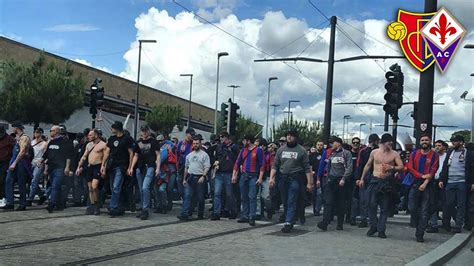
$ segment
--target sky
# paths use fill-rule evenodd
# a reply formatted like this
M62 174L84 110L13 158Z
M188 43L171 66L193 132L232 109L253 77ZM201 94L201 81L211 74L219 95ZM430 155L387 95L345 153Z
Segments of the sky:
M267 58L269 53L275 57L289 57L300 56L327 59L329 46L329 22L306 0L178 0L179 5L170 0L0 0L0 34L24 43L132 80L136 80L138 61L138 39L156 39L157 44L144 44L142 51L141 76L142 83L187 99L189 94L189 80L178 75L182 73L193 73L193 101L214 108L215 101L217 53L225 51L231 55L220 59L219 102L225 101L233 95L228 85L241 85L235 91L235 100L241 107L241 113L265 125L268 82L268 77L278 77L271 85L271 104L281 104L276 110L277 123L286 116L288 100L301 100L291 109L296 119L323 120L326 82L327 64L300 62L255 63L255 59ZM360 55L400 55L399 44L386 36L386 29L389 23L396 20L398 9L423 12L424 0L368 0L364 1L346 0L312 0L313 4L328 17L338 16L338 26L336 37L336 59ZM445 6L459 21L467 31L460 47L444 75L436 69L434 101L446 104L434 107L434 125L456 125L459 129L438 129L438 137L448 139L453 130L471 128L471 105L459 97L465 90L474 98L473 79L469 75L474 72L474 50L462 49L465 43L474 43L474 2L467 0L438 0L438 6ZM335 64L333 103L363 101L384 103L384 74L393 63L399 63L405 75L405 88L404 101L410 102L418 100L419 73L404 60L366 60ZM338 134L342 133L343 116L350 114L349 132L358 135L360 124L373 122L374 130L381 130L375 125L384 123L382 107L346 105L333 105L332 128ZM409 114L413 107L406 105L400 111L400 124L412 126L413 122ZM412 129L399 128L399 132L412 132Z

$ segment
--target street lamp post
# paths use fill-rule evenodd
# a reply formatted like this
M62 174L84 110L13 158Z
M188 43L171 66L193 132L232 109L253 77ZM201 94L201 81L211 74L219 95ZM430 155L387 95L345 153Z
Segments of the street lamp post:
M139 54L138 65L137 84L136 94L135 105L134 116L135 120L134 127L134 138L137 139L139 118L139 113L138 109L139 103L139 95L140 77L140 73L141 57L141 53L142 43L155 43L158 41L154 40L138 40L139 42Z
M273 116L272 127L275 128L275 123L276 111L276 107L281 106L278 104L274 104L270 105L273 107ZM272 141L274 141L274 133L272 130Z
M345 130L346 120L352 119L351 118L351 116L349 115L344 115L343 120L343 131L342 136L343 142L344 142L346 138L344 137L346 137ZM348 120L347 123L348 125ZM348 126L347 127L348 129Z
M216 92L215 109L214 130L214 134L217 134L217 122L218 98L219 80L219 67L220 57L230 55L226 52L220 52L219 54L218 52L217 69Z
M266 117L266 131L265 138L268 138L269 116L270 98L270 85L272 80L276 80L279 78L275 77L270 77L268 80L268 90L267 101L266 112L267 110Z
M472 102L471 103L472 108L471 115L471 133L470 142L473 143L474 141L474 98L468 99L466 99L466 97L468 93L468 91L466 91L460 96L463 100Z
M189 100L188 111L188 115L187 128L191 127L190 126L191 112L191 107L192 101L191 103L192 97L192 86L193 74L180 74L180 76L185 77L190 77L190 87Z
M288 116L288 122L291 127L290 114L292 115L291 108L291 103L298 103L301 101L299 100L289 100L288 103L288 112L287 110Z
M362 134L362 131L361 129L363 128L361 127L366 125L366 123L360 123L359 126L359 138L363 137L362 136L361 132Z
M236 85L228 85L230 86L226 86L231 88L233 89L232 98L232 102L236 103L235 102L235 99L234 101L235 95L235 89L240 87L242 86Z

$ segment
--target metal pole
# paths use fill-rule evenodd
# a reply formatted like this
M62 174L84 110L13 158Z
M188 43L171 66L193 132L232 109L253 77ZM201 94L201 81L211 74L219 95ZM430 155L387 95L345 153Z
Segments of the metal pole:
M192 101L191 103L192 97L192 84L193 76L191 73L190 78L190 93L189 98L188 115L187 128L191 127L190 126L191 112L191 105Z
M345 126L346 118L344 115L343 120L342 135L343 142L344 142L345 134Z
M471 101L472 108L471 117L471 131L470 142L473 143L474 143L474 98L472 98Z
M141 53L142 42L140 41L139 41L139 54L138 65L137 84L136 95L135 104L134 117L135 121L134 126L134 138L137 139L138 127L138 114L139 96L140 76L141 55Z
M220 56L218 56L217 65L217 73L216 88L215 105L214 128L214 134L217 134L217 115L218 97L218 93L219 85L218 87L219 79L219 66Z
M265 138L269 139L268 138L268 130L269 122L268 124L269 119L269 115L270 99L270 88L271 78L269 78L268 83L268 89L267 98L266 115L266 125Z
M96 115L94 114L92 114L92 129L96 128L95 127L96 121Z
M384 132L388 132L389 120L389 115L386 111L385 113L384 126Z
M433 125L433 142L436 141L436 136L437 126L435 125Z
M330 18L331 26L330 45L329 52L328 62L327 83L326 92L325 111L324 120L323 137L323 141L327 144L329 139L331 122L332 99L333 89L333 82L334 66L335 44L335 34L337 19L337 17L333 16Z
M433 104L434 86L434 72L435 68L434 64L420 74L418 108L417 120L415 130L416 136L416 144L419 145L420 136L423 134L432 135ZM424 11L426 13L437 12L437 0L425 0ZM426 126L421 127L422 124L426 124ZM426 46L423 42L421 46Z
M290 111L291 106L290 108L291 101L288 101L288 123L291 127L290 121L290 117L291 109Z

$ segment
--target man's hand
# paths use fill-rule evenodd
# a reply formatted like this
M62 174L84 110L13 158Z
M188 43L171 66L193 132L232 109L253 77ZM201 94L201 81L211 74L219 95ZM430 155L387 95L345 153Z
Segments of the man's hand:
M158 167L155 171L155 176L158 177L160 176L160 170Z
M316 187L319 188L321 187L321 183L320 180L317 180L316 183Z
M345 185L345 182L343 178L342 178L339 183L339 186L342 187Z
M472 184L471 187L471 191L474 191L474 184Z
M361 180L356 180L356 186L359 187L360 181Z
M439 182L439 188L442 189L444 188L444 186L443 182Z
M102 177L104 177L106 174L106 168L103 166L101 166L100 172Z
M198 179L198 183L201 184L204 182L205 178L206 177L202 176Z
M308 192L312 192L313 190L313 183L311 182L312 183L308 183L307 186L307 190Z
M383 163L382 165L382 169L383 173L385 173L393 170L393 166L388 164Z
M231 181L232 181L233 184L236 184L237 182L237 177L235 176L233 176Z
M128 170L127 168L127 174L128 176L132 176L133 174L133 169L129 168Z
M187 186L188 185L186 177L184 180L183 178L183 186Z
M418 189L419 191L423 192L426 188L426 184L424 183L420 185Z
M363 188L364 186L364 181L362 178L359 182L359 188Z
M65 168L64 170L64 174L65 176L69 176L70 172L69 168Z
M82 173L83 167L82 166L78 168L75 173L76 176L80 176Z
M263 183L263 178L258 178L257 182L256 180L256 185L259 186Z
M10 171L14 171L16 167L16 162L15 162L11 164L9 168Z
M428 174L424 174L426 175L422 175L422 179L428 179L432 177Z
M271 178L270 177L269 183L269 187L272 188L275 186L275 180Z

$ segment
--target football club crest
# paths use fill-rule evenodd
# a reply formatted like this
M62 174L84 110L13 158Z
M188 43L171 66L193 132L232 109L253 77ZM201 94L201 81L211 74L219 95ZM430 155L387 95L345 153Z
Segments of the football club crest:
M426 131L428 127L427 128L427 123L420 123L420 127L421 131Z
M434 13L413 13L399 9L397 21L390 24L387 29L387 33L390 38L399 42L402 50L409 62L417 69L422 72L429 68L436 61L438 66L443 73L466 31L444 7Z

